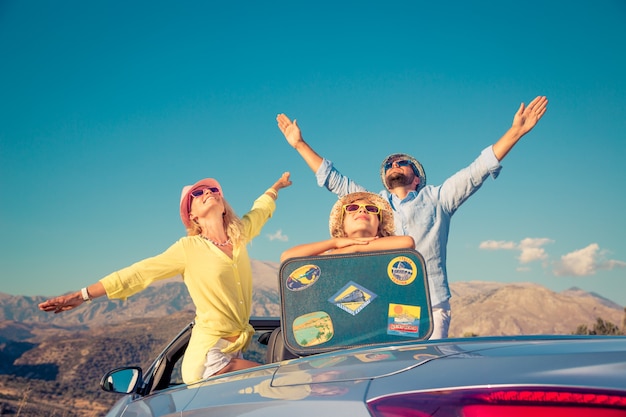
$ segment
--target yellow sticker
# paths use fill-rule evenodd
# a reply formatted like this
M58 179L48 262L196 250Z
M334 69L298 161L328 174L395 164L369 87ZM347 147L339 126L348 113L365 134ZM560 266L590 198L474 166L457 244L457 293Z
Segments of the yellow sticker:
M410 337L415 337L419 336L419 331L421 312L421 307L419 306L406 305L390 303L388 311L388 323L387 334Z
M334 329L331 317L325 311L316 311L299 316L292 322L292 329L295 340L301 346L306 347L315 346L329 341L334 336Z
M415 279L417 277L418 271L417 267L413 260L404 256L398 256L389 262L387 271L390 279L397 285L410 285Z

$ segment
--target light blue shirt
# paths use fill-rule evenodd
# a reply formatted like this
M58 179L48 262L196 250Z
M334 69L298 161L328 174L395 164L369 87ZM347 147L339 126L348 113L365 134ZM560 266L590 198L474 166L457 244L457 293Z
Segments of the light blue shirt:
M448 301L451 296L448 283L446 264L449 229L452 216L460 206L464 202L479 188L490 175L495 179L501 170L501 166L490 145L467 167L459 171L447 179L442 185L436 186L427 185L418 192L413 191L403 200L385 190L381 191L380 195L388 200L394 211L396 234L412 236L416 244L416 250L424 257L432 306L448 305ZM318 185L326 188L340 197L353 192L366 191L366 189L342 174L334 168L331 161L324 159L316 174Z

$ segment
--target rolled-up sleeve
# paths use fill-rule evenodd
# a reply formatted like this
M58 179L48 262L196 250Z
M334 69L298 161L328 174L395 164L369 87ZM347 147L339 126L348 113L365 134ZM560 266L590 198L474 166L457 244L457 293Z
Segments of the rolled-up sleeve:
M367 191L365 188L345 176L335 169L331 161L324 159L323 160L315 175L319 186L327 188L327 189L340 197L342 197L350 193L357 192Z
M502 167L493 150L493 146L489 146L482 151L480 156L478 159L482 161L482 162L488 171L492 178L496 179L500 172Z
M452 214L472 195L478 190L489 176L497 178L502 168L493 151L492 145L483 150L479 156L467 167L459 171L446 180L440 187L434 187L436 197L445 209L447 213Z
M248 241L250 241L259 234L262 228L272 215L276 208L276 203L274 199L265 194L263 194L255 200L250 211L244 215L242 219L244 224L245 231L244 232Z

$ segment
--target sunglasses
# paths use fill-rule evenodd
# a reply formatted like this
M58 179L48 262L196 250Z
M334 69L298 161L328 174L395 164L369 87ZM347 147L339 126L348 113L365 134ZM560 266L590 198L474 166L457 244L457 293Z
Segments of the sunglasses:
M343 211L347 213L352 213L356 212L362 208L364 208L368 213L375 214L380 214L380 209L378 206L371 204L363 204L351 203L353 204L349 204L343 205Z
M391 161L386 163L384 166L385 172L391 168L392 168L395 163L398 167L411 166L413 165L411 161L407 160L394 160L396 161Z
M195 198L200 197L204 194L207 189L211 191L212 193L216 193L219 194L220 192L219 188L215 187L205 187L197 189L196 189L191 192L190 193L191 196Z

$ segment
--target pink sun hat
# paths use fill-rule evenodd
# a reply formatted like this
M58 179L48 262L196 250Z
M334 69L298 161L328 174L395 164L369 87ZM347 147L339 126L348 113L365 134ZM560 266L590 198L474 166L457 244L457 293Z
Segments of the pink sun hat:
M191 228L191 222L189 218L189 214L191 202L191 192L199 188L208 187L215 187L219 189L220 195L224 196L223 195L222 189L218 181L212 178L206 178L199 181L192 185L188 185L183 187L181 194L180 205L180 213L181 219L183 223L187 228Z

